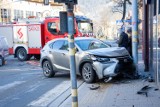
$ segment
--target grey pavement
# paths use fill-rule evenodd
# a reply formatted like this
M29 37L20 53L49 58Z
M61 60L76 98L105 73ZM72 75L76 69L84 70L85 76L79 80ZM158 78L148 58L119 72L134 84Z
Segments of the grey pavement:
M140 57L138 65L138 73L144 76L143 78L134 80L126 79L119 81L114 81L107 83L101 81L94 84L88 84L84 83L79 86L78 89L78 106L81 107L160 107L160 90L158 90L158 88L155 82L148 82L144 77L146 77L149 73L144 72L144 66L141 57ZM49 106L50 107L71 107L72 100L71 99L70 89L65 91L57 100L52 102ZM148 97L144 94L137 94L137 93L142 87L147 86L148 84L150 88L151 87L147 92ZM93 87L91 86L99 87L99 88L95 90L91 90L90 87Z

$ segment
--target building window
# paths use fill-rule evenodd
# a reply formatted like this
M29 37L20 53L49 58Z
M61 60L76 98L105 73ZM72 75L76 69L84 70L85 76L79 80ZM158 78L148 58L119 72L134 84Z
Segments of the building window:
M16 20L21 19L23 18L23 11L21 10L14 10L14 20L18 21Z
M9 9L1 9L1 16L2 20L0 21L5 22L10 22L11 20L11 10Z
M31 17L29 16L34 16L34 12L32 11L26 11L26 18Z
M36 17L41 17L41 14L43 13L39 12L36 12Z

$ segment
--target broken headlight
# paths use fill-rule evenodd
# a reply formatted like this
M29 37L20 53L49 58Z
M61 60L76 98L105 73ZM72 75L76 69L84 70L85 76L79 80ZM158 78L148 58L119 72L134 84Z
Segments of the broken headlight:
M94 61L102 62L106 62L111 61L109 60L111 59L102 57L91 55L90 54L90 58Z

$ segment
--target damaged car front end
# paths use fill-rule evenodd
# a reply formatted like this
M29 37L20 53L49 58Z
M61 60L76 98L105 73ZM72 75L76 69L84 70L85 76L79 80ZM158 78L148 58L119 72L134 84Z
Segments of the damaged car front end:
M114 77L120 74L126 73L127 72L131 72L131 70L133 66L133 61L131 57L126 49L121 47L115 47L113 48L104 48L92 50L87 51L87 53L92 61L92 64L93 68L95 71L97 75L98 79L104 79L102 78L112 79L108 77Z

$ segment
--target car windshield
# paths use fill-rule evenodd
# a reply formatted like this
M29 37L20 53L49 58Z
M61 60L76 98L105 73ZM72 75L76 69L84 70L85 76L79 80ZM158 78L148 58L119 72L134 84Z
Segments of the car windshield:
M103 42L99 40L93 40L95 39L91 40L93 39L89 39L85 40L76 40L75 42L81 50L85 51L95 49L104 48L108 48L109 46L104 43Z

